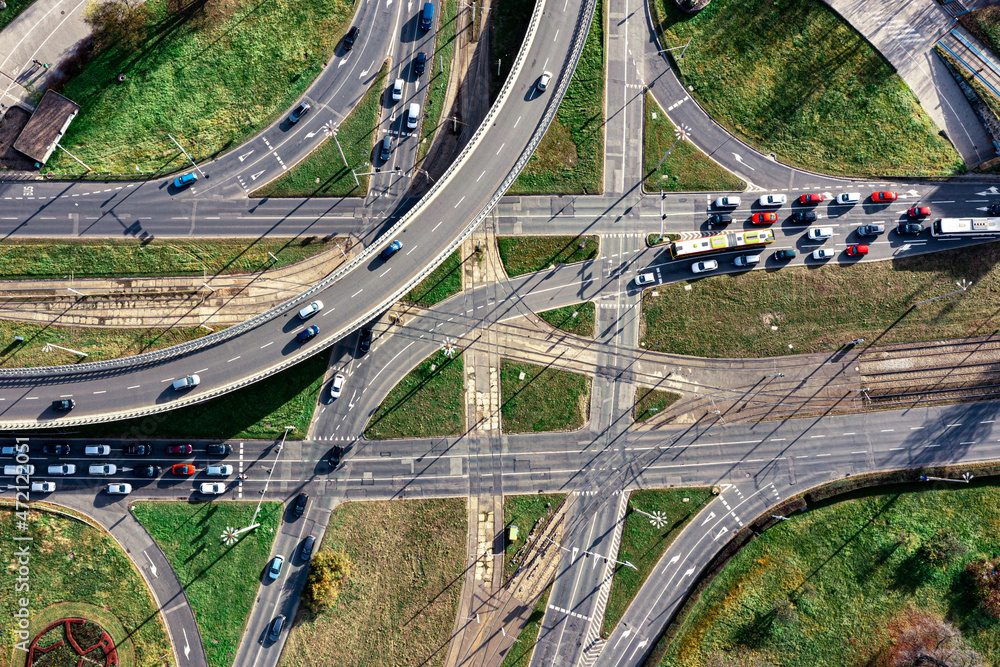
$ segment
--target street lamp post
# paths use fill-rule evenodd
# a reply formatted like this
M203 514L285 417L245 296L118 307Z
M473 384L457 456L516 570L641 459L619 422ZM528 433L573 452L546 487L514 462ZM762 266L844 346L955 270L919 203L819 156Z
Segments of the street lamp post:
M973 284L963 278L955 283L959 289L942 295L921 301L913 305L912 308L928 303L966 291Z
M42 351L48 353L52 352L53 348L68 352L77 355L84 357L90 356L87 353L64 347L51 343L47 343L43 346Z
M664 161L670 154L678 142L684 139L688 139L688 133L686 129L680 128L675 128L675 140L671 146L661 159L654 170L657 171Z
M964 472L961 479L944 478L922 475L920 478L921 481L938 481L960 483L969 483L973 477L972 473Z
M168 132L168 136L171 140L178 148L188 158L192 165L199 174L204 178L204 174L195 162L190 154L179 144L175 138L173 138Z
M284 427L284 432L276 452L275 461L266 479L264 487L261 491L260 498L250 523L247 527L235 531L223 533L223 541L234 541L236 536L260 526L256 520L264 497L265 497L269 483L275 469L286 438L289 432L295 430L295 427L290 425Z

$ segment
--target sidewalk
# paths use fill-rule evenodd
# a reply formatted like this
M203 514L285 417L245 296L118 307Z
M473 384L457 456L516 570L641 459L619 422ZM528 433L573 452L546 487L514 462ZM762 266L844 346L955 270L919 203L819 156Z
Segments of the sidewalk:
M37 0L0 33L0 102L7 107L18 105L32 111L42 92L61 77L60 65L73 58L81 41L89 36L91 29L83 20L83 13L88 4L97 0Z

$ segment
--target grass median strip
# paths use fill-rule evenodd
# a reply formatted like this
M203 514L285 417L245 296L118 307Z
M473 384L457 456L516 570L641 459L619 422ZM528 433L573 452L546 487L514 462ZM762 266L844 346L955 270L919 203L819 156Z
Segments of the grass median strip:
M24 505L15 508L12 498L0 504L7 518L0 525L0 539L10 546L11 555L6 574L11 593L0 596L1 628L3 639L0 646L11 659L9 664L25 665L26 654L15 648L19 626L17 614L21 608L27 608L31 613L29 630L32 639L50 623L65 617L77 616L98 623L110 634L118 649L120 664L149 665L162 663L161 656L171 654L170 643L155 602L136 567L125 552L110 535L81 521L50 512L33 502L23 529L17 527L13 513L24 511ZM13 546L30 545L30 572L27 577L19 576ZM15 577L31 586L15 595ZM76 665L81 656L73 654L64 664ZM30 603L18 604L19 599L30 596ZM16 542L28 536L32 541Z
M266 565L283 512L283 504L279 502L264 502L257 517L260 527L242 534L234 544L226 544L219 536L231 528L249 525L257 506L256 502L215 502L209 503L163 502L136 502L130 509L164 553L185 592L198 624L209 667L228 667L232 665ZM284 554L289 562L293 554Z
M291 238L168 240L140 241L136 240L52 241L36 239L22 239L0 243L0 280L99 277L103 278L122 277L206 275L210 276L254 272L286 266L334 247L329 238L311 237Z
M323 351L298 364L269 378L202 404L139 418L72 428L72 434L78 437L135 438L254 439L280 439L286 425L296 426L295 430L287 435L288 439L304 439L315 409L329 359L330 351ZM163 391L173 393L168 383ZM46 432L55 435L64 432L57 430Z
M443 351L439 351L421 363L404 377L389 393L376 410L365 430L365 437L372 439L381 439L459 435L465 430L465 415L463 358L460 353L449 359Z
M504 541L505 547L503 580L505 584L509 581L524 555L524 550L528 544L528 537L536 525L541 526L553 513L566 494L535 494L504 497ZM510 540L510 530L512 525L517 525L519 536L516 541Z
M456 35L458 0L446 0L435 4L440 16L435 20L438 30L435 40L435 51L426 55L430 61L427 71L427 81L428 91L425 104L424 117L420 124L419 141L417 153L418 166L431 146L434 135L443 122L442 115L445 111L444 102L453 65L453 58Z
M604 33L605 17L604 1L598 0L588 35L581 56L570 83L553 120L532 156L509 190L508 194L598 194L603 192L604 156L605 37ZM560 73L556 71L549 87L553 89ZM534 95L550 94L535 91Z
M636 422L642 422L654 416L668 407L682 396L674 392L655 389L651 388L639 387L637 390L636 402L633 414Z
M541 432L578 429L584 425L589 418L591 379L586 375L536 365L505 360L501 361L501 414L503 432L510 433Z
M338 127L336 139L331 135L304 160L275 180L252 192L253 197L308 197L363 196L368 192L370 177L366 175L359 175L356 182L351 170L362 173L372 171L372 150L378 138L377 131L380 108L386 84L388 65L384 63L370 87L358 104ZM346 157L348 167L343 163Z
M541 237L517 236L515 237L498 237L497 241L500 257L508 276L513 277L546 269L556 264L568 264L593 259L598 255L599 243L597 236L545 236Z
M711 191L716 192L741 191L746 188L746 182L731 173L712 160L687 140L679 139L674 125L664 113L650 93L645 92L645 115L643 134L643 151L644 189L648 192L664 191L671 192Z
M443 664L458 609L464 567L467 532L466 498L456 499L402 500L379 502L350 502L339 505L332 514L322 547L322 551L346 551L354 565L334 606L314 616L300 606L279 663L281 667L321 665L352 665L360 667L419 665L438 667Z
M868 495L818 507L771 527L740 550L691 605L660 665L678 667L736 663L715 662L723 655L745 654L740 664L778 664L788 667L813 667L826 664L854 665L911 664L888 659L912 618L924 615L948 619L983 660L966 664L996 664L1000 657L1000 621L978 607L965 566L969 561L1000 552L996 508L1000 502L1000 492L995 484L945 489L928 487Z
M538 316L549 324L556 328L579 336L593 338L595 329L595 305L591 302L582 303L538 313Z
M617 560L631 562L637 570L621 565L616 566L604 618L602 637L609 636L667 548L687 524L712 497L709 488L691 488L635 491L629 498L629 512L626 516ZM655 520L631 510L634 508L655 516Z
M839 175L864 176L912 176L951 175L964 171L964 162L919 105L912 92L878 51L820 0L716 0L694 16L678 10L672 0L650 0L664 49L690 43L678 65L682 81L717 122L764 153L774 153L781 161L810 170Z
M448 258L407 294L403 297L403 301L422 307L430 307L462 291L462 271L461 248L454 251Z
M527 623L518 636L514 645L509 649L500 667L530 667L532 653L534 649L545 613L551 589L551 584L543 593L528 619Z
M643 295L641 341L650 350L710 357L758 357L835 350L854 338L864 338L867 344L889 344L988 334L1000 329L1000 318L993 295L1000 291L1000 244L993 243L882 262L861 263L845 267L831 265L817 268L790 267L771 272L757 271L716 277L691 284L690 291L681 283L657 286L655 298L650 289ZM913 308L915 302L954 291L955 281L965 278L974 284L967 291Z

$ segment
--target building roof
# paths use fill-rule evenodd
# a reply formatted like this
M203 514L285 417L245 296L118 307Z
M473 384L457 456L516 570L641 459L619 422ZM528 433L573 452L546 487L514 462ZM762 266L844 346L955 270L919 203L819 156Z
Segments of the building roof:
M66 131L70 123L80 110L79 105L56 92L48 89L14 144L15 149L40 163L46 163L59 140Z

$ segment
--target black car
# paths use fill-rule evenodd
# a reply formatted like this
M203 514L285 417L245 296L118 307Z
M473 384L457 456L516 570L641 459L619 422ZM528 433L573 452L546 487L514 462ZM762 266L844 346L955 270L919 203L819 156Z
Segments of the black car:
M424 73L425 71L426 62L427 58L425 52L418 52L418 53L414 62L414 74L418 76Z
M810 223L816 221L818 218L816 211L796 211L791 215L791 220L796 223Z
M53 401L52 406L52 410L63 411L67 411L72 410L75 406L75 401L71 399L65 399L61 400Z
M901 234L916 235L922 233L924 229L923 225L916 223L901 223L896 231Z
M335 469L339 467L344 453L344 448L341 446L335 446L332 450L330 456L328 460L330 465Z
M795 258L796 254L794 250L788 249L777 250L773 255L773 259L781 261L786 261Z
M291 112L288 119L290 123L296 123L311 109L311 105L305 102L301 102Z
M227 444L213 444L207 446L207 454L211 456L227 456L231 453L232 449L231 445Z
M350 51L353 47L359 35L360 31L358 27L352 26L349 30L344 38L343 43L345 51Z
M308 493L302 492L297 496L293 509L293 517L300 517L304 513L308 499Z
M311 559L315 541L315 536L310 535L305 538L300 553L302 561L307 561Z
M63 455L68 455L70 452L70 444L48 444L43 446L43 453L46 455L56 456Z
M301 343L305 342L311 339L317 335L320 331L318 326L313 325L299 332L296 337L296 340Z
M123 454L127 456L146 456L152 454L152 449L151 445L145 444L134 444L130 445L123 446Z
M1000 214L1000 204L994 204L989 206L987 210L989 214L995 216Z
M158 476L160 472L160 468L155 465L148 465L144 466L139 466L133 469L134 474L139 477L154 478Z
M712 214L708 219L708 224L711 226L716 226L727 225L732 223L733 219L732 215L726 214Z
M285 615L279 615L273 620L269 630L268 639L273 642L278 640L285 620Z
M361 331L359 343L359 348L362 353L367 353L369 350L371 345L373 334L372 329L363 328Z

